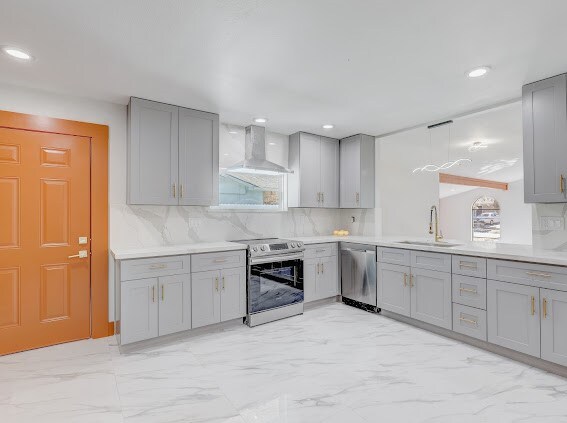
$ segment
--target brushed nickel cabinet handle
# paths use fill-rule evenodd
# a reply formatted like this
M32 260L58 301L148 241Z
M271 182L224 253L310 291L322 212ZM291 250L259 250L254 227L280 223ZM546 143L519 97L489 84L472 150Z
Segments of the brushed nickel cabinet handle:
M320 272L320 263L317 263L317 274L321 273Z
M152 303L156 302L155 301L155 286L152 286Z
M183 198L184 194L184 185L182 184L180 184L180 198Z
M222 276L222 289L224 292L225 288L225 276Z
M404 287L407 287L407 275L408 274L404 273L403 283Z
M215 289L218 293L219 289L219 278L217 277L215 277Z
M526 271L526 274L530 276L540 277L551 278L552 275L550 274L545 273L535 272Z
M324 274L324 263L321 263L321 273Z
M461 288L459 288L461 292L466 292L474 294L478 294L478 291L476 289L472 289L460 287Z
M564 185L564 177L562 173L560 176L560 192L563 193L565 192Z
M174 183L172 184L173 198L176 198L176 184Z
M356 199L356 203L359 204L360 197L359 192L356 192L356 196L355 194Z
M414 278L413 274L410 274L410 287L413 288L415 286L414 282Z
M162 303L164 300L164 285L163 284L161 285Z
M546 318L547 318L547 299L545 298L543 298L543 307L542 305L543 313L543 317Z
M324 192L321 192L321 203L324 203Z
M459 318L460 321L475 325L476 326L478 326L478 322L475 320L465 318L461 316Z
M531 314L532 316L535 315L535 296L531 296Z

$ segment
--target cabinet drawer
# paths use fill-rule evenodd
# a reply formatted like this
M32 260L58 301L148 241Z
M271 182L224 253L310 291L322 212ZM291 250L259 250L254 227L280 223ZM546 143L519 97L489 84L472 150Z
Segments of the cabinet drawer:
M453 304L453 331L476 338L487 342L487 334L486 311L458 304Z
M417 268L451 273L451 254L435 253L419 251L411 251L410 258L411 256L411 266Z
M174 256L137 259L122 260L120 274L122 281L154 277L190 273L190 260L188 255Z
M453 274L452 279L452 301L459 304L486 310L486 279L477 278L468 276L457 275Z
M337 243L326 243L324 244L317 244L309 245L305 247L304 257L305 259L325 257L336 256L338 252L338 248Z
M452 273L461 275L478 277L479 278L486 278L486 259L484 258L452 255Z
M499 260L487 260L487 278L493 280L516 283L526 285L567 291L567 268L559 266L554 266Z
M380 262L399 265L408 266L410 265L410 251L396 248L378 247L377 250L377 261Z
M214 253L195 254L191 255L191 266L192 272L216 270L246 266L246 254L244 250L240 250L238 251L234 251Z

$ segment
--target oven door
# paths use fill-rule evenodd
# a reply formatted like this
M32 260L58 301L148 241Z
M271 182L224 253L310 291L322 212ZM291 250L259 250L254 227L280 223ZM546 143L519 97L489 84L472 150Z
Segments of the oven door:
M252 314L293 304L302 303L304 299L303 282L303 253L299 254L292 254L287 256L251 258L249 263L248 288L248 313Z

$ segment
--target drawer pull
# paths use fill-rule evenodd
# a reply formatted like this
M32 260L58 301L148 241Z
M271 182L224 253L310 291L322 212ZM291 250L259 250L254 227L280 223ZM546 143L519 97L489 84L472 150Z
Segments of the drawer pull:
M475 325L476 326L478 326L478 322L475 320L465 318L461 316L459 319L460 321Z
M215 258L214 263L224 263L228 261L227 259L216 259Z
M148 268L151 270L163 269L167 267L167 265L165 264L153 264Z
M460 262L459 265L462 268L466 268L477 269L477 264L475 263Z
M541 277L547 278L551 278L552 275L550 274L537 272L533 272L527 271L526 274L530 276Z
M466 292L474 294L478 294L478 291L476 289L472 289L460 287L460 291L462 292Z

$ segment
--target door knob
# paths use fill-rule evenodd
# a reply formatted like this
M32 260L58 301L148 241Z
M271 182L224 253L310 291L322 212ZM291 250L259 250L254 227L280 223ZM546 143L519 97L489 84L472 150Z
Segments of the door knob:
M88 256L88 251L86 250L81 250L77 253L79 254L68 256L68 258L87 258Z

